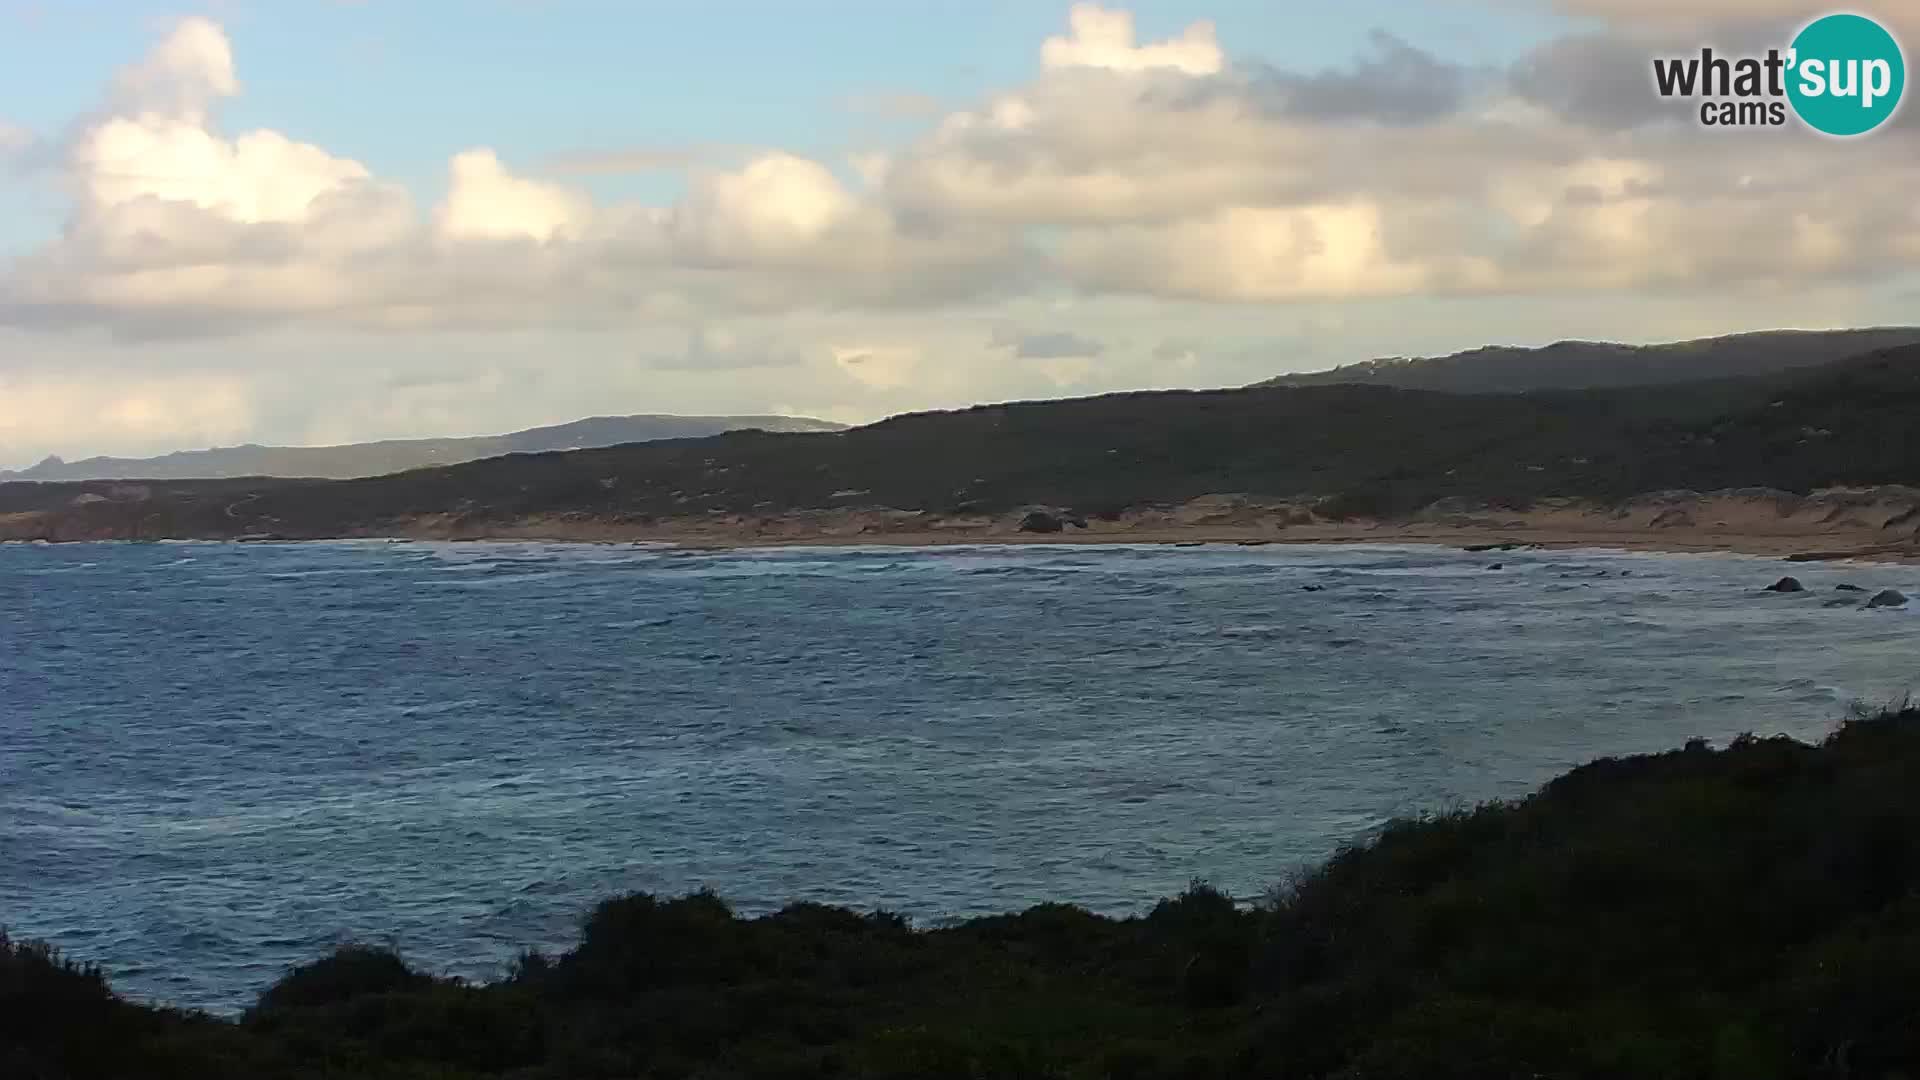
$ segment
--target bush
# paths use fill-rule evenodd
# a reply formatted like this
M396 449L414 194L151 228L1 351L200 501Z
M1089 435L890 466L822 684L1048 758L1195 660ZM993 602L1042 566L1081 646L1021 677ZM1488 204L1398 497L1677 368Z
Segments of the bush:
M363 995L380 994L420 988L433 982L428 976L412 971L393 949L349 944L312 963L296 967L261 994L252 1012L260 1015L280 1010L337 1004Z

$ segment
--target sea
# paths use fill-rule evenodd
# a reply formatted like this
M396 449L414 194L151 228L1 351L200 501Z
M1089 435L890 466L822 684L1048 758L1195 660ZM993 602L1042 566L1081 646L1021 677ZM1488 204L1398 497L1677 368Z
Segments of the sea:
M478 980L500 975L523 948L565 949L596 900L633 890L673 895L708 887L748 915L801 899L902 913L921 926L1053 900L1135 914L1199 878L1248 901L1395 818L1514 798L1583 761L1753 733L1820 739L1855 708L1899 700L1920 676L1920 609L1869 610L1840 584L1920 594L1920 567L1591 551L1467 551L1417 546L989 546L691 551L641 545L383 542L0 545L0 926L101 966L127 996L233 1013L290 967L347 941L392 945L419 968ZM1798 595L1763 591L1785 572L1807 584Z

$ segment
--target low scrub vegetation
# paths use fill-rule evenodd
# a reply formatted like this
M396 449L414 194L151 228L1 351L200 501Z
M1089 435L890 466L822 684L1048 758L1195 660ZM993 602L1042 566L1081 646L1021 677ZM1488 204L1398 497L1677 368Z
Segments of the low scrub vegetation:
M1831 485L1920 484L1920 346L1907 346L1809 369L1661 386L1500 394L1457 394L1364 385L1118 394L907 415L835 434L740 433L561 453L521 454L352 481L181 481L143 487L133 496L125 484L0 484L0 515L35 511L34 525L14 527L49 539L383 535L428 516L457 531L530 520L637 524L726 514L751 519L796 511L879 506L941 514L1003 514L1038 505L1108 519L1129 508L1175 505L1214 492L1318 499L1329 516L1395 516L1446 498L1517 508L1556 495L1608 500L1669 489L1767 488L1800 493Z

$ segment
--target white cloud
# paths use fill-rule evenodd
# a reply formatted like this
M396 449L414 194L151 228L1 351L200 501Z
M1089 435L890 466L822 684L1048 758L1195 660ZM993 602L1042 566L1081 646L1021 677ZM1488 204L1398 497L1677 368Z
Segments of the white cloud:
M726 262L781 261L818 252L815 246L831 231L847 223L858 211L857 201L826 168L817 162L783 152L760 156L737 171L713 173L697 178L688 196L673 212L672 229L676 239L699 258Z
M237 441L252 428L254 407L245 380L226 374L187 373L117 380L110 388L82 374L45 373L0 374L0 447L93 447L92 452L148 453L165 447Z
M1211 22L1194 22L1177 37L1163 42L1136 45L1133 15L1123 10L1107 9L1097 3L1076 3L1069 12L1070 33L1063 37L1049 37L1042 45L1042 61L1047 68L1087 67L1130 72L1169 68L1192 76L1218 73L1225 63Z
M230 43L220 26L208 18L196 16L179 20L142 60L123 69L114 83L117 108L151 114L164 114L184 121L203 123L218 100L236 95L240 90Z
M80 133L66 162L77 203L63 240L24 259L0 287L0 316L27 323L105 321L126 333L185 332L295 319L407 330L460 325L605 324L664 317L701 321L823 306L936 306L1050 282L1079 290L1243 303L1588 288L1715 287L1800 273L1832 276L1900 262L1920 233L1906 202L1884 200L1885 176L1909 176L1914 164L1867 147L1870 164L1825 181L1807 166L1831 148L1817 140L1705 139L1672 125L1593 138L1545 106L1456 69L1410 44L1378 35L1354 67L1307 74L1228 66L1212 25L1196 21L1166 40L1140 42L1128 12L1082 3L1069 12L1067 33L1041 42L1037 77L947 116L910 144L851 157L845 179L825 162L774 150L690 175L684 196L663 205L594 201L584 191L511 171L491 148L454 155L446 199L423 218L410 196L358 161L270 130L223 135L214 106L241 91L230 46L217 24L186 19L117 80L110 109ZM1787 226L1741 246L1773 258L1737 258L1673 243L1719 245L1771 216ZM1733 176L1806 175L1822 197L1802 187L1724 197ZM1635 18L1633 0L1565 0ZM1589 65L1617 62L1612 52L1558 54ZM1379 80L1387 66L1421 72L1419 80ZM1416 101L1427 82L1439 109Z
M191 204L241 224L306 221L317 199L368 179L370 173L357 162L334 158L317 147L295 142L276 132L258 130L228 141L190 122L156 114L113 118L88 132L75 149L73 163L78 178L85 186L86 211L102 213L144 200Z
M1888 177L1915 179L1915 163L1897 138L1852 147L1848 169L1829 173L1834 145L1790 131L1708 135L1679 122L1600 135L1515 92L1503 78L1471 76L1397 40L1377 40L1379 64L1414 63L1448 108L1421 109L1415 82L1380 82L1368 58L1352 73L1248 75L1204 64L1187 68L1116 61L1098 71L1049 69L1031 84L949 117L922 141L892 155L884 178L889 198L927 214L1004 222L1044 238L1050 273L1084 290L1234 303L1579 290L1721 289L1868 275L1908 266L1920 235L1912 202L1890 195ZM1555 54L1583 65L1631 63L1631 73L1588 80L1585 91L1636 96L1627 106L1644 117L1653 106L1644 48ZM1071 40L1134 49L1126 25L1091 10ZM1739 188L1740 176L1793 177L1769 189ZM1211 41L1211 29L1196 23L1180 40ZM1563 73L1536 65L1525 69L1534 80Z
M1434 289L1439 263L1395 259L1386 249L1382 211L1376 203L1360 201L1281 207L1230 207L1208 217L1162 226L1091 230L1071 236L1062 247L1061 262L1070 274L1095 288L1236 301L1284 300L1406 294ZM1455 264L1469 276L1449 286L1485 281L1492 270L1461 260Z
M382 181L364 164L267 129L229 136L219 126L216 105L241 91L229 42L217 24L199 18L182 21L117 79L108 107L76 135L64 165L75 206L62 239L19 259L0 283L0 319L22 325L103 324L124 335L215 333L289 320L408 330L455 326L612 323L659 316L774 310L816 304L895 304L972 293L1012 279L1006 265L1017 249L1005 231L929 222L905 228L887 205L857 195L820 162L776 151L694 177L684 198L665 206L625 202L602 205L566 185L514 173L488 147L465 150L450 159L447 198L424 218L405 189Z
M558 185L510 175L492 149L478 148L455 155L450 164L450 185L446 201L436 212L437 225L444 235L457 239L496 239L525 238L541 241L580 238L592 223L593 209L590 197Z
M147 211L115 232L141 232L164 244L178 237L171 231L152 232L154 226L185 221L152 212L154 207L181 204L207 211L224 221L243 225L306 222L320 200L370 180L366 166L266 129L228 139L212 128L214 105L239 91L229 44L220 27L201 17L180 21L142 61L124 71L117 82L113 111L82 131L71 147L68 165L76 191L76 218L86 223L110 222L117 210Z

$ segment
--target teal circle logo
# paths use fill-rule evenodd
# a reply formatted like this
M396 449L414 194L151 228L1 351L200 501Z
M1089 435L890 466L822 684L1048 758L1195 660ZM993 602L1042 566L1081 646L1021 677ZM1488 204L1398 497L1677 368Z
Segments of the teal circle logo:
M1832 14L1816 20L1800 31L1791 44L1788 96L1798 116L1813 129L1832 136L1849 137L1872 131L1891 117L1900 104L1905 82L1905 58L1897 40L1875 20L1853 14Z

